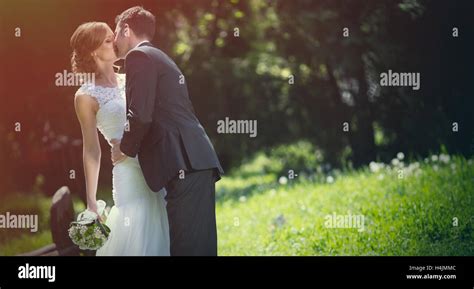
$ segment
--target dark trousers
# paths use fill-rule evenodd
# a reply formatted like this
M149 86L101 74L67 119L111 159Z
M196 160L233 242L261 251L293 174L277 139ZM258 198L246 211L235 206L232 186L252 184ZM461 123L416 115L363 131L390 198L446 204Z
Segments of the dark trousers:
M217 256L217 235L215 209L215 173L214 169L204 170L191 172L187 172L183 179L177 177L168 183L166 187L167 193L166 198L170 232L170 250L171 256Z

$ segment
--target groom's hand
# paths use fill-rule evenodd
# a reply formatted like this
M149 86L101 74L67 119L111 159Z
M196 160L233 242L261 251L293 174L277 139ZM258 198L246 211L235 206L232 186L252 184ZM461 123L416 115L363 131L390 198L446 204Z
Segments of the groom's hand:
M120 141L115 139L114 139L110 142L112 143L111 154L111 158L113 165L115 165L121 162L127 158L127 157L125 154L124 155L120 149Z

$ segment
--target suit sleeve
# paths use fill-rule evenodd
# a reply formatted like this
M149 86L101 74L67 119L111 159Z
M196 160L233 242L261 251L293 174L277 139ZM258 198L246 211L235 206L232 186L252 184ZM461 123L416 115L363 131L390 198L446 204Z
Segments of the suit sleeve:
M135 157L138 153L142 140L149 130L153 119L153 114L156 95L156 91L157 71L150 58L144 53L140 51L132 51L127 56L125 62L125 67L127 91L127 98L129 101L127 113L127 117L129 129L125 130L121 143L120 148L123 153L131 157Z

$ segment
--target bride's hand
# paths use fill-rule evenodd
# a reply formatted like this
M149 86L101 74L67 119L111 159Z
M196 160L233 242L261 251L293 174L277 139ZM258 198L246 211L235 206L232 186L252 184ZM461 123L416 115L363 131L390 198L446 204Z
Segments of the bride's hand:
M111 159L114 166L127 158L127 156L121 152L120 147L120 140L112 139L114 140L111 140L112 147L111 150Z
M98 218L102 223L103 221L102 215L101 217L98 212L97 202L90 202L92 203L88 203L87 207L87 211L88 210L95 213L98 217Z

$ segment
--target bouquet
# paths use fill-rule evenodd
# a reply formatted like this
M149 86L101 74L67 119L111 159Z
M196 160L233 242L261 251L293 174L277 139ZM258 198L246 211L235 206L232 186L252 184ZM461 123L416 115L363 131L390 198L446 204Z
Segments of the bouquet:
M96 250L102 247L108 239L110 232L110 228L100 221L97 214L91 211L87 210L78 215L77 221L71 223L69 230L69 236L74 244L76 244L82 250ZM105 209L106 203L101 200L97 201L98 212L101 216L105 213Z

